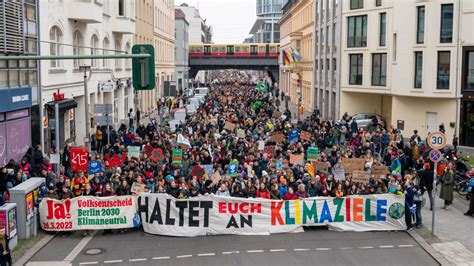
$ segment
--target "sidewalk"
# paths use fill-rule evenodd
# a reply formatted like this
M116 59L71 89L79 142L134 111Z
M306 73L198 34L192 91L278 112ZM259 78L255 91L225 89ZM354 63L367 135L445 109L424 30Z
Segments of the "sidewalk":
M454 197L454 205L447 210L441 209L444 204L443 200L439 198L439 189L435 203L435 236L431 234L432 213L429 209L429 201L428 199L422 211L423 227L415 231L422 236L425 241L429 243L432 247L443 255L447 260L455 265L474 265L474 217L464 216L463 213L467 210L465 202L455 202L458 201L465 201L468 203L464 197Z

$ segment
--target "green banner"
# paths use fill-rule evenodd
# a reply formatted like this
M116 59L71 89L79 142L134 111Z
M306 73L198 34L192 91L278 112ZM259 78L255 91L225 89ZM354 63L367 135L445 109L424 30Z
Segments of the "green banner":
M173 149L172 152L172 163L177 164L181 164L183 157L182 150L180 149Z

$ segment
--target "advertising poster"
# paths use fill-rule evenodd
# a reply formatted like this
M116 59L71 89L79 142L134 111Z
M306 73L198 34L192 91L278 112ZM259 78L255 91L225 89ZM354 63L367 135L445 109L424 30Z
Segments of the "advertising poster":
M26 208L26 218L29 219L33 217L34 215L34 192L32 191L27 194L26 194L25 198Z
M17 218L16 211L16 207L11 209L8 212L8 220L7 218L8 224L8 229L9 237L11 238L15 236L17 232L17 221L16 216Z

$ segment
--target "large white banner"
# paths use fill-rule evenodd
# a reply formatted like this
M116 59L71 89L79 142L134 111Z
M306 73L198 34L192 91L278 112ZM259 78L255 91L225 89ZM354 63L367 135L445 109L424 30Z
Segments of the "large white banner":
M252 235L303 231L302 226L317 226L328 225L330 229L348 231L406 230L404 212L405 197L391 194L381 194L362 196L353 196L342 198L326 198L320 197L289 201L278 201L262 199L246 199L217 196L202 196L186 200L178 200L166 194L158 194L142 193L138 198L138 206L145 232L154 234L174 236L184 236L188 237L203 235L230 234Z
M86 230L105 229L117 229L135 227L139 226L140 222L139 215L137 212L137 204L136 196L91 197L84 197L80 197L64 200L58 200L45 198L40 202L39 206L41 227L45 230L50 231Z

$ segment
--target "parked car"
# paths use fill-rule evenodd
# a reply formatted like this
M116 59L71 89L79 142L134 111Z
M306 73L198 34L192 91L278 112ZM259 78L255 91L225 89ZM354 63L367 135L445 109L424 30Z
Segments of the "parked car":
M373 117L375 116L377 119L378 126L385 128L385 123L380 115L373 113L360 113L353 116L353 119L355 119L359 128L368 129L368 127L372 125L373 127Z

